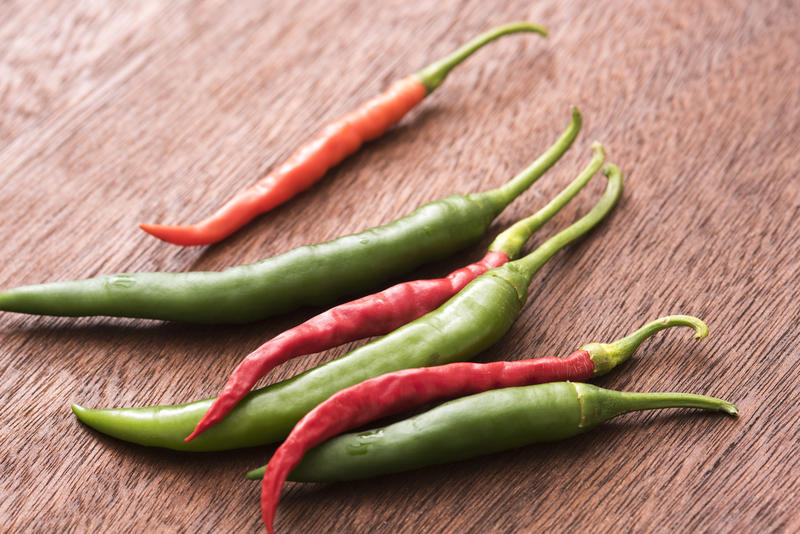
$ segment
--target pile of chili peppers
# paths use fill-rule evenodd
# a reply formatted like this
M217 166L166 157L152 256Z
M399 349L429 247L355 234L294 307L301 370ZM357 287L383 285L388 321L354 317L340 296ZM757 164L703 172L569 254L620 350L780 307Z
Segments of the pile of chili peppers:
M262 478L262 519L270 533L283 481L334 481L356 479L470 457L532 443L568 438L623 413L657 408L688 407L738 414L734 404L710 397L680 393L622 393L576 382L604 374L627 360L648 337L674 325L692 327L698 339L709 332L702 320L681 314L661 318L612 343L591 343L563 358L551 357L480 364L465 363L504 335L524 307L532 278L554 254L591 230L610 213L622 193L623 177L616 165L604 163L605 149L595 142L591 162L561 193L537 212L509 227L494 240L483 258L440 279L406 282L334 307L273 338L248 354L233 372L218 397L184 405L100 410L72 405L77 419L103 433L139 444L183 450L210 451L257 445L284 440L266 466L248 473L248 478ZM418 266L445 257L477 241L501 211L552 166L573 143L581 127L581 114L573 108L571 122L559 139L528 167L501 187L486 192L449 196L386 225L220 272L132 273L22 287L0 293L0 310L49 315L108 315L210 323L251 321L305 306L322 306L346 295L358 295ZM141 225L151 235L178 245L209 245L230 235L252 219L306 189L365 142L379 136L439 86L452 69L484 45L504 35L522 32L547 33L540 25L515 22L490 30L323 129L319 136L254 185L235 196L214 214L190 226ZM608 181L603 196L587 214L523 257L522 251L530 236L569 202L601 169ZM255 391L250 390L269 370L289 359L373 336L384 336L326 364ZM428 411L385 427L354 434L342 434L384 417L446 399L454 399Z

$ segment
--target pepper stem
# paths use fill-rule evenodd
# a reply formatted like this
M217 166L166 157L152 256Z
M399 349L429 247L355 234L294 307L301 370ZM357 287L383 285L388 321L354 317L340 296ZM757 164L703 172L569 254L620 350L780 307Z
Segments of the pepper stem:
M695 317L684 315L674 315L659 318L643 326L629 335L611 343L591 343L584 346L579 349L589 352L591 359L594 363L594 376L602 375L629 359L632 354L636 351L643 341L660 331L675 326L686 326L695 329L694 339L704 339L708 334L708 327L703 321Z
M603 389L593 385L582 383L573 383L580 400L581 408L581 419L580 426L581 430L587 430L605 421L625 413L654 409L671 408L696 408L713 411L721 411L732 416L738 415L738 409L734 404L724 400L708 396L684 393L660 392L625 392Z
M603 173L609 180L604 194L590 212L568 227L546 241L533 252L522 258L507 264L515 267L530 278L555 254L567 245L583 236L601 221L614 207L622 192L623 184L623 177L618 167L609 163L603 169Z
M494 28L476 37L449 55L429 65L414 75L426 89L426 96L438 88L453 68L486 44L504 35L522 32L534 32L546 37L548 31L540 25L524 22L516 22Z
M684 393L646 393L620 392L622 406L626 412L666 408L697 408L714 411L721 411L733 416L738 415L738 408L734 404L724 400L708 396Z
M513 178L498 188L480 193L469 194L468 197L479 204L487 203L491 205L498 214L512 201L529 187L560 159L563 154L569 149L580 130L582 125L582 117L578 108L573 106L571 110L572 114L572 120L557 141L543 153L530 165Z
M598 141L592 144L594 154L590 163L573 181L544 207L531 216L519 221L497 236L490 246L489 251L502 251L512 260L518 257L525 243L530 237L535 232L558 212L585 187L602 165L605 158L605 152L603 147Z

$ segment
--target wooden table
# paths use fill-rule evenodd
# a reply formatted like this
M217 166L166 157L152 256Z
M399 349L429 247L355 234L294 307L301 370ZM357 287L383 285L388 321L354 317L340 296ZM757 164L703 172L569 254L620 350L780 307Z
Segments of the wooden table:
M586 123L575 145L557 166L499 217L485 240L463 253L407 276L437 276L481 256L492 235L544 204L588 162L590 142L599 138L626 175L625 195L611 217L588 238L557 255L535 278L528 305L509 333L479 360L565 354L585 342L610 340L657 316L680 312L704 317L713 333L703 342L692 342L686 329L663 333L645 344L632 362L596 383L631 390L677 390L722 396L739 404L739 419L684 410L624 416L581 438L353 484L287 485L276 523L280 532L514 532L552 531L719 532L796 532L800 528L798 371L800 246L800 44L797 1L536 2L212 2L120 2L83 5L49 0L0 5L0 288L124 271L221 269L387 222L434 198L496 186L516 173L552 142L568 122L570 103L581 107ZM112 407L178 403L214 395L242 354L319 310L305 310L252 325L207 327L107 318L67 319L0 313L0 516L4 532L259 532L258 485L243 480L243 472L268 460L274 446L225 453L183 454L125 444L85 429L70 413L69 402ZM539 21L552 31L547 41L532 35L506 37L476 54L397 127L333 170L322 182L215 247L182 249L157 241L137 229L137 222L191 222L211 212L228 194L255 181L328 122L486 28L516 19ZM589 209L604 186L600 178L537 235L533 246ZM276 381L344 353L356 344L287 364L268 377Z

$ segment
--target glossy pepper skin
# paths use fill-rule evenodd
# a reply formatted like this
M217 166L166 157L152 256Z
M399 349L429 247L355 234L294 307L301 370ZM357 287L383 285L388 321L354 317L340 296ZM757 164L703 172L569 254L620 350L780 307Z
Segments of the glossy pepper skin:
M355 340L386 334L440 306L478 276L519 256L526 240L565 205L587 184L600 168L604 160L604 148L598 143L593 144L594 157L586 169L556 197L534 214L516 223L498 236L489 247L489 251L482 260L455 271L446 277L433 280L418 280L401 283L379 292L332 308L271 339L246 356L231 374L222 391L186 441L190 441L222 419L271 369L293 357L322 351Z
M612 391L587 384L568 382L553 382L545 384L492 390L451 401L420 415L382 428L335 438L312 450L292 473L292 480L333 481L359 479L469 458L535 443L562 440L589 430L609 419L628 412L661 408L687 407L724 412L734 416L739 412L734 404L711 397L679 393L631 393ZM273 520L282 481L272 476L269 466L263 482L262 505L262 518L269 532L274 534Z
M485 233L493 219L512 201L554 164L569 147L580 129L581 115L574 107L572 121L559 139L524 171L499 188L480 193L453 196L424 205L409 215L388 224L319 244L301 247L256 263L234 267L218 272L152 273L117 274L88 279L20 287L0 293L0 310L44 315L85 316L97 315L146 318L199 323L238 323L254 321L307 306L323 306L343 296L356 294L428 262L444 258L475 242Z
M196 224L183 226L172 226L145 224L139 225L143 230L158 238L177 245L187 246L212 244L230 235L256 217L285 202L323 177L328 170L356 151L365 142L379 137L439 86L453 68L486 44L504 35L522 32L534 32L546 37L547 31L540 26L524 22L517 22L497 27L478 36L448 56L432 64L416 74L394 83L389 89L323 129L316 138L299 149L287 160L252 186L234 196L215 213Z
M550 357L511 361L497 361L483 364L460 362L434 367L407 369L378 376L339 391L317 406L302 419L269 461L278 477L287 475L308 449L334 436L391 415L416 408L431 402L473 394L492 389L523 386L556 381L582 381L603 375L629 359L644 340L664 329L677 326L694 328L696 340L708 336L708 328L700 319L684 315L665 316L648 323L627 336L612 343L589 343L564 358ZM264 473L262 468L248 473L249 478L259 477Z
M119 409L91 410L73 404L73 412L85 424L108 435L140 444L182 450L221 450L272 443L286 437L294 425L314 407L338 391L372 377L402 369L433 366L469 359L502 337L516 318L527 298L527 288L534 274L560 249L588 232L611 211L622 191L622 175L616 167L610 164L603 168L609 182L603 197L588 214L548 240L529 255L489 271L477 278L441 307L379 339L340 358L284 381L250 393L218 424L188 443L184 441L211 404L211 399L185 405Z
M309 449L339 434L365 425L378 419L416 408L431 402L478 393L486 390L531 385L545 382L586 380L601 375L627 360L647 337L662 329L677 325L694 327L697 338L706 337L707 326L697 318L686 316L669 316L649 323L632 334L612 343L592 343L564 358L544 358L515 361L504 361L482 364L461 362L427 368L408 369L378 376L337 392L304 416L272 456L266 468L262 490L262 506L269 525L279 498L282 485L290 471L297 466ZM258 471L247 474L251 478L258 475Z
M738 411L732 403L704 396L679 393L633 393L613 391L582 383L555 382L544 384L493 390L450 401L430 411L385 427L339 436L311 450L290 476L289 480L322 482L359 479L464 459L536 443L565 439L586 431L613 417L633 411L679 407L722 411L730 415L737 415Z

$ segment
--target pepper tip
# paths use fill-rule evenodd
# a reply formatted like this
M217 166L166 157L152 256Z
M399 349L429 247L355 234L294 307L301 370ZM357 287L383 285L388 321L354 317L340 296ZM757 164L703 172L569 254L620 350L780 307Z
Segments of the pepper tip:
M84 417L88 410L84 407L73 402L70 406L72 412L80 421L84 421Z
M184 437L184 442L188 443L198 436L199 434L203 432L204 429L201 429L199 423L197 426L190 435L185 438Z
M198 246L211 244L219 240L219 238L212 238L198 233L193 226L176 226L140 223L139 228L154 237L171 244L182 246Z
M248 480L259 480L263 478L263 468L258 468L250 471L246 473L245 478Z
M149 234L160 239L158 232L160 225L154 224L140 223L138 226L140 229Z

